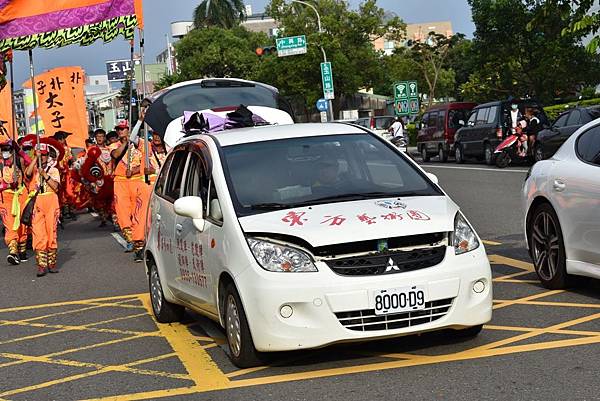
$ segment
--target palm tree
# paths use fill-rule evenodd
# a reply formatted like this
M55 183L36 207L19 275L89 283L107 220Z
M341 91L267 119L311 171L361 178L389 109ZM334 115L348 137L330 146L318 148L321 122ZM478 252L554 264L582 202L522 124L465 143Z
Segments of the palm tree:
M243 0L203 0L196 8L194 12L194 24L196 28L211 26L215 26L228 29L233 27L245 19L245 8Z

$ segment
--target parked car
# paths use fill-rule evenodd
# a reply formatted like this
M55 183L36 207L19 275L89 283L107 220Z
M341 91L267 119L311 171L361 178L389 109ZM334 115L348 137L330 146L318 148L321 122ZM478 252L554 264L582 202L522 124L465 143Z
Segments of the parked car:
M437 155L441 162L446 162L449 154L454 154L454 139L456 131L461 127L460 121L466 122L470 113L477 103L447 103L433 106L426 111L423 116L419 125L420 129L417 135L417 148L423 160L427 162L432 155Z
M152 129L164 135L167 130L167 126L174 120L182 116L185 111L195 111L207 109L217 109L223 107L236 107L242 104L248 106L261 106L279 109L288 113L294 119L293 109L287 100L280 96L278 89L269 85L257 82L231 78L210 78L181 82L153 93L149 98L153 102L146 113L145 121Z
M578 107L567 111L559 115L555 122L548 128L539 132L537 138L534 150L535 160L540 161L551 157L566 140L578 129L582 126L596 119L600 118L600 106L593 106L589 107Z
M454 150L455 154L455 159L457 163L463 163L466 158L474 157L480 160L484 160L486 164L491 165L495 163L494 151L497 147L507 135L509 128L508 119L510 106L512 102L508 101L496 101L477 106L471 112L465 126L459 129L456 134ZM540 124L547 126L548 120L541 104L533 100L521 100L517 102L519 106L519 110L524 114L526 108L533 108L537 117L540 119Z
M392 135L388 131L389 127L394 123L396 116L376 116L370 117L359 118L354 123L363 127L368 128L377 134L387 139L391 139Z
M265 352L316 348L340 342L385 338L451 328L460 336L475 336L492 317L492 273L482 242L455 203L439 188L436 177L426 172L387 141L356 125L332 123L277 125L237 129L184 137L168 156L151 196L145 257L153 314L161 324L180 320L186 307L212 318L224 327L233 363L242 368L261 364Z
M538 162L531 169L523 189L524 208L526 212L524 225L527 243L537 275L544 286L551 289L559 289L570 285L573 274L600 279L600 120L595 120L578 129L559 149L550 159Z

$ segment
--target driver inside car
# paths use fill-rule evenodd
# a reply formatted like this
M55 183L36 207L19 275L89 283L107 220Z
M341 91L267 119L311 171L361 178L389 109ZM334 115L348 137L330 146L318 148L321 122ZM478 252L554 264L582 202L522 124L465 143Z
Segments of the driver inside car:
M333 189L337 189L341 186L342 182L339 172L340 170L338 161L334 159L332 160L322 161L317 163L317 177L312 186L313 194L326 193Z

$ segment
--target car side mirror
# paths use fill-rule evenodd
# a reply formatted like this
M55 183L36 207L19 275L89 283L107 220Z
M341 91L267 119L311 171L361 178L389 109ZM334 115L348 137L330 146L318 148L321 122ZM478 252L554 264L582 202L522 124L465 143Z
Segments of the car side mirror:
M427 172L426 174L429 179L435 184L437 185L439 182L438 178L435 174Z
M210 211L209 213L211 217L212 218L217 221L222 221L223 219L223 215L219 200L217 199L212 199L210 203Z
M176 214L183 217L187 217L192 219L194 227L199 231L203 231L204 229L203 206L201 198L196 196L186 196L176 200L174 204L174 210Z

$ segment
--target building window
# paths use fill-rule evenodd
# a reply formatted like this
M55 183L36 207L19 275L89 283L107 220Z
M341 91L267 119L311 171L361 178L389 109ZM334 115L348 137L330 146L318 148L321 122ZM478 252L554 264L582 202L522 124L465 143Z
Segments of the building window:
M384 41L384 50L391 50L395 49L395 42L393 41Z

